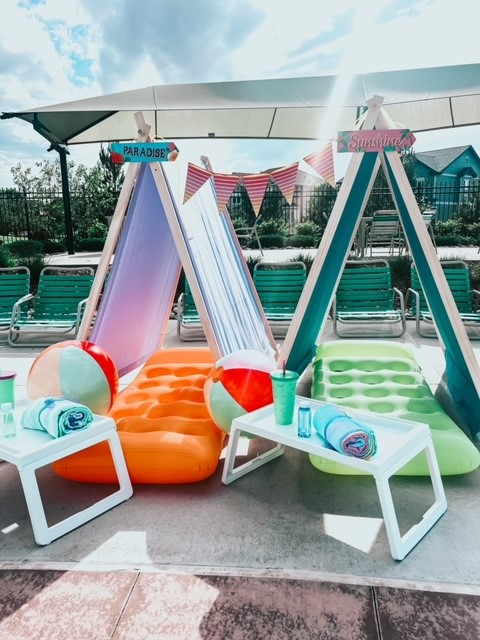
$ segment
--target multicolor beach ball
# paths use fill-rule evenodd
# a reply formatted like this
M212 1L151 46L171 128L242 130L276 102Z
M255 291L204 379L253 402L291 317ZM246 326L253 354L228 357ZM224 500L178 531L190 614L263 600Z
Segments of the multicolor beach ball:
M118 370L113 360L103 349L91 342L70 340L58 343L47 348L36 358L29 373L27 384L27 394L30 399L52 396L64 396L75 402L86 405L93 412L104 416L109 410L118 393L119 383Z
M228 433L230 430L233 419L273 402L270 372L278 368L274 359L260 352L253 350L241 350L225 356L216 362L205 382L204 389L204 397L209 414L217 426Z

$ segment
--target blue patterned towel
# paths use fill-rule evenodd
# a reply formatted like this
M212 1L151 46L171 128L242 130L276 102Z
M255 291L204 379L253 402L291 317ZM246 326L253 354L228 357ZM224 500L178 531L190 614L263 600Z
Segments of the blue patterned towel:
M313 419L313 424L317 432L327 447L334 449L342 453L356 457L363 458L368 458L374 455L377 450L377 446L375 433L365 425L358 422L347 414L343 409L331 404L326 404L315 411Z
M46 431L55 438L86 428L93 422L93 415L89 408L85 406L74 402L62 397L43 397L35 401L30 407L26 409L21 419L21 423L24 428L27 428Z

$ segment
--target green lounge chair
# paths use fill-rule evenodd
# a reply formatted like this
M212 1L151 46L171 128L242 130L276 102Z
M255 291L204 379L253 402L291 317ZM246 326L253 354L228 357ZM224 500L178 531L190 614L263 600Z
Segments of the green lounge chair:
M8 334L8 341L13 346L44 346L49 344L53 338L75 338L80 325L83 313L94 280L94 270L89 267L68 268L64 267L46 267L40 272L38 287L36 295L30 294L19 299L13 307ZM21 338L33 337L33 340L22 344Z
M470 269L464 261L442 261L441 265L443 270L463 323L472 339L480 339L480 332L472 329L480 329L480 292L472 289ZM407 293L407 308L411 299L411 313L416 322L416 330L419 335L428 338L436 338L437 334L435 330L433 318L420 282L416 268L412 264L411 273L411 285Z
M28 295L30 291L30 270L26 267L0 268L0 330L4 331L8 330L11 322L12 310L16 302L21 298Z
M333 330L338 337L376 337L384 335L382 331L385 326L390 327L390 334L393 326L395 338L403 335L406 329L405 306L403 293L397 288L393 286L390 267L386 259L359 261L347 261L334 297L332 307ZM348 327L348 332L343 331Z
M307 278L306 265L300 261L295 262L275 263L257 262L254 268L253 281L266 317L272 331L275 336L285 335L294 315Z
M189 341L204 340L205 336L202 325L201 319L198 311L189 285L187 280L185 280L185 292L180 294L177 303L177 336L183 341Z

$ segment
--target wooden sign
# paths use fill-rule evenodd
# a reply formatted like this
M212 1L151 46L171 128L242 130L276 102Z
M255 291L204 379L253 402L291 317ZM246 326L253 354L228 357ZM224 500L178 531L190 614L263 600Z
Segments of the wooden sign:
M118 164L125 162L135 162L139 163L173 161L178 157L179 150L173 142L160 142L156 143L113 143L111 146L112 153L111 154L112 162Z
M372 130L342 131L338 133L337 144L337 152L379 152L396 150L401 151L410 148L415 141L414 135L407 129L391 129L389 130Z

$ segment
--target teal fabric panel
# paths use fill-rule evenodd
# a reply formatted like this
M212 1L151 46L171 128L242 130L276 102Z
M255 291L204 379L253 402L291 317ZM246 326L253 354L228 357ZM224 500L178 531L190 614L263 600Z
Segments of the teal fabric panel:
M358 221L363 212L362 206L365 199L366 189L371 179L378 153L365 153L345 205L340 222L335 230L331 245L327 249L327 253L323 267L318 274L311 296L304 310L300 326L287 359L287 367L302 374L314 356L317 338L328 314L336 288L348 256ZM319 251L324 250L320 244Z
M479 440L480 430L480 424L478 420L480 413L480 399L475 387L470 370L461 346L444 303L441 292L421 243L416 235L407 205L403 198L389 160L388 153L384 154L393 192L403 226L426 298L446 349L446 368L448 388L454 402L462 418L470 430L473 437Z

